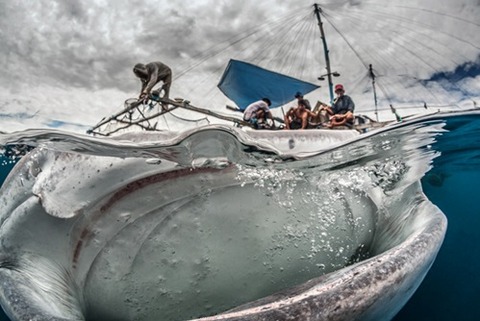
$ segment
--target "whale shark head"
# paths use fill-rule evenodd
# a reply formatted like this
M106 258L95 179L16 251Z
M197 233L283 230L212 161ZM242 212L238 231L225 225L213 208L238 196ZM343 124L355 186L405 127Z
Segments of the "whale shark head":
M326 171L325 164L332 154L302 161L260 165L258 158L265 159L265 155L251 153L251 147L241 143L243 133L233 137L230 130L208 129L170 141L159 149L147 148L149 157L132 153L123 157L36 148L18 163L3 186L0 198L0 302L11 320L39 319L52 320L288 320L355 320L390 320L414 292L429 269L442 242L446 227L446 219L438 209L425 198L417 181L429 161L415 162L382 159L356 167L331 165Z

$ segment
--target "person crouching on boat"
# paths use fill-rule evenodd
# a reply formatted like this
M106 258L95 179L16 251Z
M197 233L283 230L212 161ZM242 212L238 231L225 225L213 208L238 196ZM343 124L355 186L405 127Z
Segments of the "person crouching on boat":
M259 128L259 123L266 122L267 116L272 120L273 127L275 126L273 117L271 112L268 108L271 106L271 102L269 98L262 98L261 100L254 102L247 106L244 112L243 119L253 125L254 128Z
M334 100L332 107L326 105L319 110L325 110L330 116L330 121L327 127L331 128L339 126L353 124L354 118L354 111L355 105L352 99L347 95L345 95L345 91L343 85L337 84L335 87L335 92L337 96Z
M309 117L315 117L315 114L308 110L306 101L301 98L298 102L298 106L290 109L286 114L284 118L285 129L306 129L308 125Z
M136 77L140 79L142 85L141 90L139 97L140 100L144 100L149 98L150 94L159 96L160 93L163 89L164 93L163 98L168 99L169 95L170 88L172 81L172 72L171 68L164 64L160 62L151 62L147 64L138 63L134 66L133 71ZM163 83L162 88L152 91L153 87L162 80Z

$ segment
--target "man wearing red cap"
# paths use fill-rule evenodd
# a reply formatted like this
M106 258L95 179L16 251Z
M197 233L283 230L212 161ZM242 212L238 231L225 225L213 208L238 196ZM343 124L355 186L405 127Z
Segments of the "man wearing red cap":
M345 91L343 85L337 84L335 87L335 92L337 96L334 100L332 107L325 106L321 109L325 110L330 116L330 122L328 127L333 128L331 127L341 126L349 123L353 123L354 117L354 111L355 105L352 99L347 95L345 95Z

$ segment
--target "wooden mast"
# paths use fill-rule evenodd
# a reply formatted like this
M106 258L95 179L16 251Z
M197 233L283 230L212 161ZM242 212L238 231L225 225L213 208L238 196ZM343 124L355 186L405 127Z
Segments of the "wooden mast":
M318 21L319 29L320 29L321 37L323 44L325 58L327 74L330 98L330 104L333 104L334 98L333 87L332 74L330 65L329 52L325 35L321 18L322 9L317 5L319 4L314 4L315 14Z

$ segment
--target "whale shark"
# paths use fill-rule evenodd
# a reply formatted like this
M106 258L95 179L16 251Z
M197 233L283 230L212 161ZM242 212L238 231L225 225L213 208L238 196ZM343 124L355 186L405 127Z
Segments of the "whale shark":
M428 272L443 241L448 222L442 212L425 197L418 181L427 170L434 153L418 151L432 136L419 127L415 141L395 142L386 132L359 139L359 148L343 147L296 160L271 148L278 141L256 145L235 129L219 125L196 130L173 138L142 134L101 141L105 144L102 155L95 140L78 136L74 144L51 138L39 134L36 140L45 140L18 162L0 189L0 303L11 320L374 320L391 320L408 300ZM398 156L388 144L405 144L405 153ZM281 143L287 151L292 137L285 137ZM382 155L378 156L377 146L382 146Z

